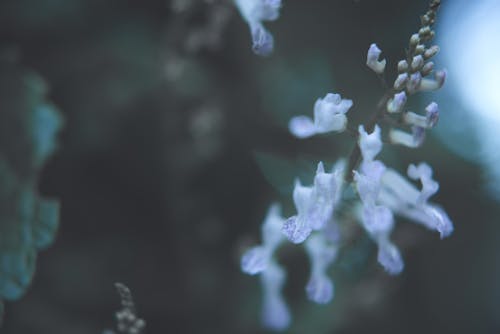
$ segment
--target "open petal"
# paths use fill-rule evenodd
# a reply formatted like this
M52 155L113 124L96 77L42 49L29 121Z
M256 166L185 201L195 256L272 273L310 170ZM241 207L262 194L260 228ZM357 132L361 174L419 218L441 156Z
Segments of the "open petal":
M316 129L312 119L306 116L296 116L291 119L289 123L289 131L295 136L299 138L307 138L312 136L316 134Z
M383 243L379 244L378 256L377 257L378 261L384 268L389 274L394 275L401 273L404 267L404 263L398 248L388 241Z
M287 237L288 240L296 244L304 242L311 233L313 229L309 225L305 220L298 216L292 216L286 220L283 226L282 230L283 234Z

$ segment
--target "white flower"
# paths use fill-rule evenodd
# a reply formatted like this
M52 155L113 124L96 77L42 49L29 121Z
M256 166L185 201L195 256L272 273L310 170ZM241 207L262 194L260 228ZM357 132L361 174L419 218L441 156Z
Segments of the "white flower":
M365 130L363 125L360 125L358 129L359 135L358 144L360 148L363 159L364 162L368 162L373 161L376 155L380 152L382 148L381 133L380 127L376 124L372 133L368 134Z
M347 118L345 115L352 106L353 104L352 100L344 99L343 100L339 94L328 93L323 99L319 98L314 105L314 120L307 116L299 116L291 118L289 125L289 129L292 134L299 138L305 138L313 136L313 135L335 131L336 132L340 132L344 131L347 123Z
M281 0L234 0L242 16L247 22L250 28L253 44L252 48L255 53L259 55L266 56L270 54L273 50L274 44L274 40L272 36L265 28L262 24L262 21L271 21L276 20L279 16L279 10L281 6Z
M384 268L389 274L394 275L401 273L404 268L404 263L398 248L388 239L386 239L378 243L379 246L377 260Z
M401 130L397 129L391 129L389 132L389 138L391 143L406 146L411 148L415 148L420 147L423 143L425 139L425 130L422 126L411 126L412 133L411 134Z
M361 173L354 171L354 179L356 182L356 187L361 200L365 205L374 206L377 199L380 186L380 180L382 176L386 169L385 165L381 161L377 161L363 162L361 170Z
M310 187L302 186L300 181L296 180L293 197L297 212L297 215L291 217L286 220L283 226L282 231L291 242L296 243L302 243L310 234L314 230L322 229L331 218L333 214L335 205L338 199L339 178L340 170L333 173L326 173L322 163L320 162L317 168L316 175L314 179L314 185Z
M367 59L366 63L368 67L378 74L382 74L384 72L386 64L386 60L384 59L380 61L378 60L380 55L382 51L379 49L375 43L374 43L370 45L370 46L367 53Z
M272 260L266 270L261 273L261 281L263 288L263 298L262 321L265 326L271 329L278 330L286 329L289 325L291 320L290 313L282 295L282 289L286 278L286 274L282 268L276 263Z
M397 274L401 272L404 266L402 259L396 247L390 242L389 237L394 225L393 213L386 205L380 205L378 200L381 187L381 180L386 170L385 164L378 160L374 160L375 156L382 150L382 144L380 136L380 128L376 125L372 133L368 135L363 126L359 127L359 145L363 159L360 167L360 171L354 171L354 180L356 184L356 188L362 203L362 207L358 212L363 227L370 236L378 245L378 262L391 274Z
M405 123L423 128L431 128L435 126L439 118L439 109L437 103L432 102L425 108L426 114L425 116L410 112L405 113L403 119Z
M272 204L262 225L262 244L254 247L246 251L241 258L241 267L242 271L248 274L253 275L260 273L266 269L272 260L272 257L275 251L284 240L281 229L285 220L281 215L281 207L277 204Z
M325 304L331 301L334 295L334 286L332 281L327 275L327 269L335 260L337 253L337 246L328 243L324 235L325 234L315 234L306 241L305 246L307 252L311 263L311 273L310 278L306 286L306 291L307 295L310 300L320 304Z
M445 70L435 71L435 77L434 79L430 79L426 78L422 79L419 89L422 91L432 91L440 89L443 86L446 79L447 73Z
M281 230L284 220L281 215L281 210L278 204L273 204L269 209L266 217L262 226L262 244L252 248L245 252L241 260L241 267L244 272L251 275L260 274L261 281L263 289L263 307L262 320L264 325L272 329L279 330L287 328L290 322L290 314L281 292L286 278L286 274L273 258L274 252L284 240Z
M432 179L432 168L425 163L421 163L417 166L411 164L408 169L408 174L410 178L420 180L422 187L420 191L411 183L405 178L395 171L388 168L382 177L382 186L379 197L379 202L389 207L393 212L423 225L430 229L439 231L441 238L449 236L453 231L453 224L444 210L440 207L432 203L428 203L428 199L437 192L439 187L437 182Z

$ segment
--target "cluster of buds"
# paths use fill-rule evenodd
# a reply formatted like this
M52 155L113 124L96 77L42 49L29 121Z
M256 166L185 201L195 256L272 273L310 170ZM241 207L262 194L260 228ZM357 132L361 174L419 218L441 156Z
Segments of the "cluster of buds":
M128 287L121 283L115 283L115 286L121 299L121 304L122 308L115 313L117 324L117 332L111 330L107 330L102 334L139 334L143 333L145 328L146 324L144 320L138 317L135 309L135 305L133 300L132 295Z
M425 108L425 116L404 109L408 96L424 91L433 91L442 87L446 78L446 70L434 70L434 63L431 59L440 51L437 45L426 46L433 40L435 33L432 27L435 22L436 14L440 1L436 0L431 2L429 10L421 18L421 29L410 37L406 58L399 61L397 65L398 75L388 93L384 112L391 118L399 118L395 121L410 128L410 132L403 131L398 129L391 129L389 135L390 142L413 148L421 146L425 138L425 130L435 126L439 117L439 107L434 101ZM379 61L381 50L373 43L368 50L367 59L367 64L377 75L383 75L386 64L385 60Z
M432 177L432 168L425 162L409 165L405 177L376 158L383 148L381 124L386 120L391 125L388 134L391 143L403 145L414 148L422 144L426 130L435 126L439 116L438 106L434 101L426 107L424 116L404 109L407 99L414 92L437 88L443 84L445 71L437 72L434 85L427 77L432 71L433 63L429 61L438 51L437 45L426 48L423 43L431 40L434 34L431 29L439 1L432 0L429 11L422 17L422 27L419 32L411 37L407 59L398 63L398 76L379 103L379 108L372 122L358 127L357 142L348 160L340 159L329 170L319 161L312 186L305 186L297 178L293 193L293 199L297 213L289 218L283 217L277 203L271 207L262 227L262 244L249 249L242 256L241 267L244 272L251 275L260 275L264 293L263 321L266 326L277 330L287 328L291 318L282 294L286 273L275 259L275 252L287 240L294 244L302 244L311 261L311 274L305 289L308 299L319 304L329 303L334 296L334 285L327 273L335 261L339 249L348 237L342 233L348 225L357 222L378 247L377 260L387 273L394 275L399 274L404 268L403 256L390 237L395 225L397 216L403 217L438 233L442 239L453 232L453 224L444 210L439 205L429 202L429 198L438 191L439 185ZM308 116L298 116L291 119L288 129L295 137L304 138L319 134L334 132L340 133L346 129L348 120L346 115L353 104L352 100L344 99L338 94L330 93L316 101L312 119ZM387 61L379 59L381 50L373 43L368 50L366 65L378 75L383 77ZM395 122L394 117L398 117L397 124L409 126L412 134L391 127ZM355 189L359 198L354 205L347 189ZM347 196L350 205L340 205ZM347 214L354 219L342 220ZM413 181L420 183L420 189Z

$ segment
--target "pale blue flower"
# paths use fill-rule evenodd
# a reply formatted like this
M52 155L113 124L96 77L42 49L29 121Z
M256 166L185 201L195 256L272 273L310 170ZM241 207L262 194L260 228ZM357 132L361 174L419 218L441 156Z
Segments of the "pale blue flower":
M439 70L441 71L436 71L435 74L434 79L424 78L422 80L419 89L422 91L432 91L440 89L443 86L446 79L447 74L446 70Z
M396 247L390 242L389 237L394 225L394 220L392 211L386 206L378 204L378 199L381 186L381 180L386 170L385 164L378 160L374 160L375 156L382 150L382 144L380 136L380 128L376 125L372 133L368 135L363 126L359 127L359 145L363 159L360 167L360 171L354 171L354 180L356 184L356 188L362 203L361 213L358 209L362 225L373 240L377 243L378 249L378 260L388 273L393 274L397 274L401 272L404 266L402 259Z
M386 64L386 60L385 59L381 60L379 60L380 55L382 51L379 49L375 43L371 44L368 50L367 55L366 65L376 73L378 74L382 74L384 72Z
M410 179L417 180L421 180L422 188L419 196L417 202L420 205L424 205L432 195L434 195L439 189L439 185L436 181L432 179L432 169L428 164L424 163L420 163L418 166L411 164L408 166L407 173Z
M421 146L425 139L425 129L420 126L415 125L411 127L411 133L406 132L398 129L390 129L389 133L389 137L390 141L394 144L401 145L412 148L416 148Z
M314 302L321 304L325 304L331 301L334 295L334 287L333 283L327 274L327 269L335 260L338 248L337 246L329 243L323 234L314 234L305 243L305 248L308 254L311 264L311 273L310 278L306 286L306 292L309 299Z
M346 114L353 104L352 100L346 99L342 99L339 94L328 93L323 99L319 98L314 105L314 120L307 116L298 116L291 119L289 123L289 129L292 134L299 138L305 138L313 136L313 135L331 132L340 132L344 131L347 124L347 119Z
M371 134L367 133L363 125L360 125L358 129L359 135L358 144L360 148L363 159L364 162L368 162L373 161L376 155L381 151L382 147L382 143L380 135L381 133L380 127L376 124Z
M422 187L420 191L411 183L397 172L391 169L387 169L382 178L382 187L380 192L379 201L390 208L393 212L423 225L430 229L439 231L441 238L449 236L453 231L453 224L444 210L440 207L432 203L428 203L428 199L438 190L438 183L432 179L432 169L426 163L422 163L417 166L410 165L408 169L408 174L410 178L420 180Z
M264 271L260 274L263 291L262 321L265 327L276 330L284 330L289 326L291 319L290 313L282 295L282 289L286 278L286 274L282 267L275 262L273 260Z
M426 114L426 119L427 123L430 128L434 127L437 123L439 118L439 108L437 103L433 102L432 102L425 108Z
M277 204L273 204L269 209L266 217L262 226L262 244L250 249L243 254L241 261L241 267L244 272L251 275L260 274L261 281L263 289L263 307L262 320L264 325L272 329L279 330L285 329L290 324L290 315L286 304L282 296L282 290L285 280L286 274L273 258L274 253L285 239L281 232L284 219L281 215L281 207Z
M314 230L322 229L331 218L333 214L335 204L337 200L338 180L338 172L326 173L321 162L318 165L313 186L309 187L304 186L297 180L294 188L293 197L297 212L297 215L288 218L284 224L282 231L288 239L294 243L302 243L309 235Z
M281 207L277 204L273 204L269 209L266 217L262 225L262 244L254 247L246 251L241 258L241 267L242 271L248 274L253 275L260 273L266 269L271 261L275 251L284 240L281 229L285 220L281 215Z
M262 23L262 21L275 21L279 16L279 10L281 6L281 0L234 0L242 16L248 24L252 35L252 48L255 53L262 56L266 56L272 53L274 46L274 41L273 37L265 28Z
M378 251L377 260L384 268L389 274L394 275L401 273L404 268L404 263L402 257L398 248L391 242L388 239L384 242L380 242Z
M421 115L411 112L405 112L403 119L405 123L422 128L427 128L425 129L431 128L435 126L439 118L439 109L437 103L431 102L425 109L427 115Z

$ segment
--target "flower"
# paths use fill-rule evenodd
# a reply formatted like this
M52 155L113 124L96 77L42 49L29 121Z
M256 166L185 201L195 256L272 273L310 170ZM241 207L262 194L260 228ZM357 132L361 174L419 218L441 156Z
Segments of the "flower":
M328 277L326 272L329 266L336 260L338 246L328 243L324 234L315 234L308 239L305 244L305 248L311 262L311 273L310 278L306 286L306 292L309 299L314 302L321 304L325 304L331 301L334 295L334 285L330 278Z
M367 133L363 125L358 126L359 137L358 144L363 158L363 162L369 162L373 161L376 155L381 152L382 146L382 142L380 137L381 131L379 126L376 124L371 134Z
M403 119L406 124L417 126L423 128L431 128L436 125L439 118L439 109L437 103L432 102L425 108L426 114L425 116L417 114L412 112L408 112L404 114Z
M411 64L411 70L414 71L420 70L424 65L424 59L422 55L417 55L413 57Z
M398 250L390 241L389 237L394 225L394 220L392 211L386 206L378 204L378 199L381 186L381 180L386 170L385 164L378 160L374 160L375 156L382 150L382 144L380 136L380 128L376 125L372 133L368 135L363 126L359 127L359 145L363 159L361 164L360 171L354 171L354 180L356 184L356 188L360 197L363 206L357 211L363 227L378 246L378 260L388 273L393 274L397 274L401 272L404 266L402 259Z
M281 233L281 229L285 220L281 215L281 209L279 205L275 203L269 209L266 217L262 226L262 244L251 248L244 253L241 259L241 267L242 271L248 274L253 275L260 273L266 269L272 260L272 257L275 251L285 239Z
M253 51L258 55L267 56L272 53L274 46L274 41L273 37L265 28L262 23L262 21L275 21L279 16L279 10L281 6L281 0L234 0L242 16L247 22L250 28L253 43L252 46Z
M292 118L289 123L289 131L295 136L299 138L305 138L313 136L313 135L335 131L336 132L340 132L344 131L347 123L347 118L345 115L352 106L353 104L352 100L344 99L343 100L339 94L328 93L323 99L319 98L314 105L314 120L307 116L297 116Z
M400 91L398 90L402 90L407 84L409 80L409 77L407 73L402 73L398 75L398 76L395 80L393 86L394 89Z
M413 94L420 90L422 81L422 76L420 72L416 72L416 73L411 74L408 81L407 80L406 87L407 91L409 94Z
M375 43L374 43L370 45L370 46L367 53L367 58L366 65L376 73L378 74L382 74L384 72L386 64L386 60L384 59L380 61L378 60L380 55L382 51L379 49Z
M401 130L397 129L390 129L389 134L390 143L406 146L411 148L415 148L420 147L423 143L425 139L425 130L422 126L415 125L411 127L411 134Z
M282 231L289 240L294 243L302 243L310 234L314 230L321 230L331 218L333 214L335 205L338 199L339 178L340 170L332 173L325 173L322 161L318 165L313 186L310 187L302 186L299 180L296 181L293 195L294 202L297 210L297 215L291 217L286 220L283 226Z
M401 112L407 100L406 92L402 91L400 93L396 93L393 98L389 99L387 103L387 111L390 113L397 113Z
M420 88L421 91L432 91L440 89L444 84L447 74L446 70L439 70L441 71L436 71L434 77L436 78L432 79L424 78L421 83Z
M380 192L379 201L390 208L395 213L414 221L440 233L441 238L449 236L453 231L453 224L444 210L440 207L432 203L428 203L428 199L438 191L439 187L438 183L432 179L432 168L424 162L417 165L410 165L408 169L408 175L411 179L420 180L422 187L420 192L416 187L397 172L391 169L387 169L382 178L382 186Z
M291 319L290 313L281 293L285 281L286 275L282 267L273 261L272 261L266 269L261 273L261 281L263 288L263 297L262 320L265 327L276 330L282 330L288 327Z
M277 204L272 204L268 211L262 227L262 244L254 247L244 253L241 260L241 268L243 272L251 275L260 274L261 281L263 289L263 307L262 320L264 325L272 329L278 330L285 329L290 324L290 315L286 304L283 298L281 291L285 281L286 274L282 268L273 258L274 253L284 240L281 230L284 220L281 214L281 207Z

